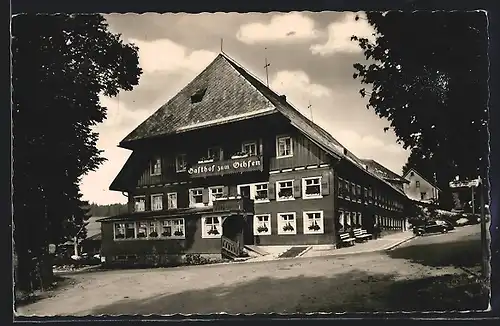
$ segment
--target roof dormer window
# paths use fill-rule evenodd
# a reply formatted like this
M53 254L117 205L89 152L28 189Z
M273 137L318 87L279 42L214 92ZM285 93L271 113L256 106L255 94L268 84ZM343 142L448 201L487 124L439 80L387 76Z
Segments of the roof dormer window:
M191 95L191 103L193 104L201 102L206 92L207 88L201 88L203 89L198 89L195 93Z

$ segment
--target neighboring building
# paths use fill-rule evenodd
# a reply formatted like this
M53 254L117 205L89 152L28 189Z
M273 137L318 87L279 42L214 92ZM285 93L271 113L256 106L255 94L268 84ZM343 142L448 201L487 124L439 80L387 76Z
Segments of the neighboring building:
M225 54L220 54L214 61L181 91L121 141L120 147L130 149L132 153L111 185L109 189L128 193L130 213L102 219L102 255L108 263L132 260L147 262L151 259L160 259L160 264L172 257L190 253L234 257L240 254L244 245L336 244L339 230L347 225L359 224L370 231L375 221L388 229L404 229L403 209L407 199L403 192L364 168L360 160L347 150L328 133L305 117L290 105L284 96L277 95Z
M362 159L361 161L365 166L367 170L375 174L386 181L390 183L401 190L404 190L404 184L408 184L410 182L401 176L393 172L376 161L372 159Z
M405 173L403 177L409 182L404 185L404 191L407 197L414 201L425 203L430 203L439 201L439 195L441 191L435 184L427 180L414 169L412 168Z

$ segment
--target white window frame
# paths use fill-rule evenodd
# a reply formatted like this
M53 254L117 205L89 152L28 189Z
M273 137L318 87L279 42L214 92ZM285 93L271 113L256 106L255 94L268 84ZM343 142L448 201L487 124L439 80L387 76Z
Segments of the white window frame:
M189 207L204 207L205 205L203 202L203 192L204 188L191 188L188 193L189 197ZM202 201L201 203L194 203L193 198L193 191L201 191Z
M304 211L303 214L303 230L304 234L324 234L324 212L322 211ZM308 214L319 214L319 222L317 222L317 223L320 228L319 230L310 230L309 227L310 226L308 222L309 222Z
M302 178L302 198L305 199L314 199L321 198L323 197L322 192L322 176L316 176L312 177L308 177ZM306 194L306 190L307 190L306 184L307 180L315 180L313 179L318 179L319 181L319 185L318 183L319 189L319 194L310 195Z
M201 218L202 228L202 238L211 239L221 238L222 234L222 218L221 216L217 216L213 215L215 216L205 216ZM210 227L206 224L206 219L208 218L216 218L218 219L218 223L212 223L211 222ZM208 233L212 227L213 225L218 232L218 234L208 234Z
M240 197L241 195L241 188L244 187L249 187L250 189L250 199L252 199L253 200L255 196L254 189L252 186L254 184L240 184L242 185L237 185L237 193Z
M147 211L146 204L146 196L144 195L133 196L134 204L134 212L143 212ZM143 199L144 201L144 208L143 210L139 210L137 209L136 200L138 199Z
M177 192L169 192L171 193L167 193L167 209L177 209L178 207L178 197ZM171 207L170 205L170 201L169 199L171 195L175 195L175 207Z
M125 240L125 236L126 232L125 223L121 222L114 222L113 225L113 239L116 241L120 241ZM116 226L118 225L123 231L123 238L117 238Z
M136 222L134 221L132 222L117 222L113 223L113 236L114 240L119 241L128 241L137 239L137 235ZM117 224L122 225L123 227L124 234L124 238L116 238L116 232L115 225ZM127 229L127 224L133 224L134 236L135 237L129 238L126 237Z
M185 220L184 218L170 218L168 219L164 219L160 221L159 226L160 231L159 236L160 239L185 239L186 235ZM173 234L179 230L174 230L175 225L182 225L182 235L175 235ZM172 235L168 236L163 235L163 228L170 226L171 228L171 234ZM182 221L182 223L176 224L174 224L174 221ZM172 222L169 226L167 222Z
M258 155L258 149L257 142L255 141L246 141L248 142L243 142L241 146L241 151L247 154L249 155L247 156L254 156ZM249 153L246 152L245 149L246 146L250 146L248 145L253 145L255 148L255 152L253 154Z
M254 203L265 203L270 201L269 198L269 182L264 182L260 183L256 183L252 185L251 185L251 192L252 190L252 186L253 186L254 191L252 199L254 200ZM256 199L257 193L257 186L267 185L267 198L265 199Z
M284 158L293 157L293 140L291 136L286 135L276 136L276 158ZM286 155L280 155L279 146L280 140L282 139L289 139L290 141L290 153Z
M158 221L147 221L147 238L152 240L159 239L160 237L160 235ZM153 231L157 233L157 237L151 237L150 235ZM154 229L151 227L154 226Z
M159 193L155 194L151 194L150 198L151 202L151 211L159 211L163 210L163 193ZM154 198L157 197L161 197L161 208L159 209L155 209L154 206Z
M212 197L212 190L216 189L220 189L222 190L221 192L223 198L224 194L224 186L213 186L208 188L209 196L209 201L208 205L211 206L212 206L215 199L215 198Z
M284 180L276 181L276 187L275 185L276 191L276 201L284 201L295 200L294 193L294 180L292 179L290 180ZM280 184L280 183L289 182L290 182L293 184L291 185L292 193L291 198L280 198L279 193L281 189Z
M271 214L257 214L259 215L254 215L254 224L253 222L254 230L254 235L270 235L272 234L271 229L272 222L271 221ZM267 231L259 232L258 230L260 226L264 226L268 229ZM262 222L259 221L259 218L263 218Z
M223 151L222 147L218 146L214 146L207 149L207 158L211 159L213 158L215 162L216 161L220 161L224 159L223 156ZM218 159L218 160L214 158L212 156L211 158L210 152L213 151L218 151L219 158Z
M281 235L296 235L297 233L297 223L296 212L286 212L284 213L278 213L277 216L278 234ZM284 232L283 227L287 224L282 221L282 216L285 215L293 215L293 224L291 224L293 228L293 231L285 231Z
M162 161L161 157L155 157L150 163L150 175L153 176L158 176L162 174ZM157 164L158 162L159 164L159 172L157 173L155 173L155 167Z
M186 166L187 162L186 161L186 154L182 153L181 154L177 154L175 157L175 160L176 172L185 172L186 170ZM184 163L184 167L180 167L179 160L182 156Z
M136 221L135 224L135 238L139 240L144 240L148 238L149 234L148 235L149 229L149 221ZM145 224L145 228L144 237L139 237L139 231L141 224Z

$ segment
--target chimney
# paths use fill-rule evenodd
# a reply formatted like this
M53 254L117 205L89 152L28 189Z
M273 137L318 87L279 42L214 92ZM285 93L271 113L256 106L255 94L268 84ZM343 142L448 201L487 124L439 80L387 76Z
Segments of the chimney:
M348 152L346 148L343 148L343 154L346 155L347 155Z
M280 95L280 98L285 101L286 101L286 95L282 94L284 95Z

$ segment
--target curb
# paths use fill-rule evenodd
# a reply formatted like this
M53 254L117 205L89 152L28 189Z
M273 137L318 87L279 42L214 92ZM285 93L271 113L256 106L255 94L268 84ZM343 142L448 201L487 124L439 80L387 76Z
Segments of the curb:
M412 237L405 239L389 246L389 247L382 249L382 251L390 251L404 243L405 243L417 237L414 234Z

